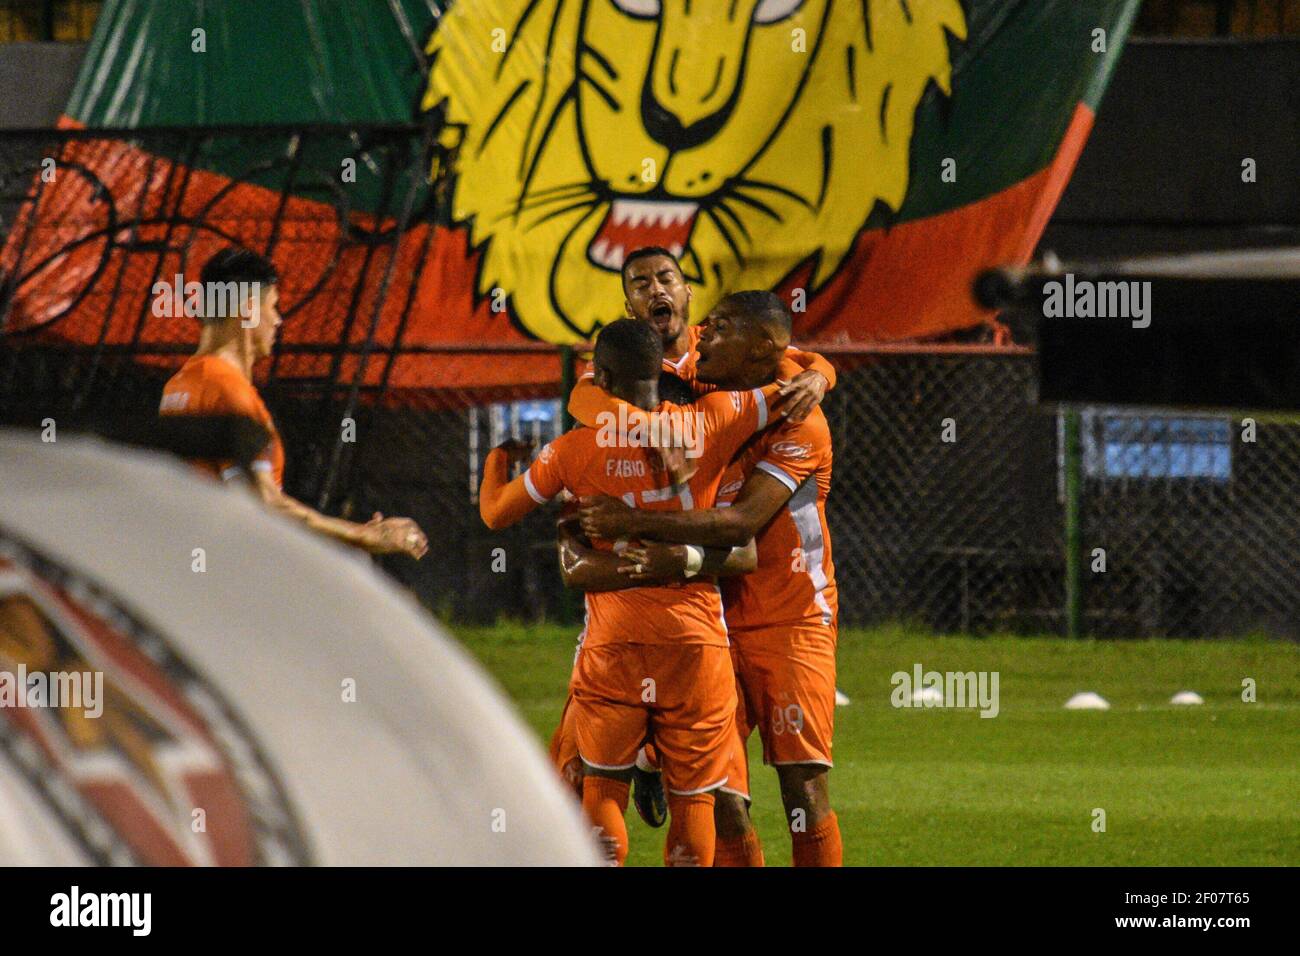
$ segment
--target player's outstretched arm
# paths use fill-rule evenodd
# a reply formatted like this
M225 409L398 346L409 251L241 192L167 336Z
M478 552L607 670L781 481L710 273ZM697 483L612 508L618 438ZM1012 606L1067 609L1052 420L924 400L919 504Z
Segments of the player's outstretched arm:
M375 554L402 553L418 560L428 551L427 538L416 522L408 518L386 518L377 512L371 521L363 524L325 515L282 492L268 473L254 472L257 493L270 509L302 523L315 532Z
M791 491L785 484L763 471L755 470L747 480L736 500L729 507L675 512L633 509L617 499L602 496L581 498L578 515L583 532L592 536L610 538L627 536L679 543L690 543L719 548L740 546L756 536L790 497Z
M642 548L630 548L619 554L593 548L577 527L577 520L572 518L559 522L557 543L562 577L567 588L591 592L608 591L686 580L691 559L686 546L654 543ZM695 573L722 577L748 573L757 566L757 550L752 540L744 547L719 549L700 548L700 566Z
M484 461L484 473L479 492L480 516L490 530L500 530L511 526L541 504L528 490L526 473L510 481L509 472L514 463L525 459L531 451L531 444L510 439L491 450Z
M643 582L664 570L682 568L678 573L681 578L689 578L696 574L725 577L748 573L756 568L758 560L756 542L752 539L744 545L728 548L707 548L692 544L672 544L655 541L647 541L624 550L620 556L625 564L617 570L619 574L635 582Z

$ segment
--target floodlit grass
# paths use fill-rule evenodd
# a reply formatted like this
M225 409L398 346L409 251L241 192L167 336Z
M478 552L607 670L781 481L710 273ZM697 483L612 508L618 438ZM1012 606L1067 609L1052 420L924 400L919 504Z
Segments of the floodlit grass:
M903 629L849 630L840 635L838 684L854 702L837 710L832 800L842 824L846 865L1294 865L1300 863L1300 647L1268 641L1185 641L1069 642L1058 638L937 637ZM454 628L460 638L498 680L543 741L548 740L561 710L571 665L576 628L503 624L492 628ZM974 711L891 707L892 675L918 664L928 671L998 671L1001 712L990 720ZM790 850L773 770L761 766L756 736L750 742L755 817L769 865L790 865ZM629 809L630 865L659 865L664 831L651 831ZM1061 704L1083 689L1098 692L1112 704L1109 711L1066 711ZM1169 697L1187 688L1204 697L1204 706L1171 707ZM1255 680L1257 702L1242 702L1243 681ZM1093 832L1095 808L1105 810L1105 833Z

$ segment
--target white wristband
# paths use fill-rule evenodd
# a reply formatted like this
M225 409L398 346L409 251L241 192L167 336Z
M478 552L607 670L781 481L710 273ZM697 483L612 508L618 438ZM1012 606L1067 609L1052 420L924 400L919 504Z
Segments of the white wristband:
M702 566L704 558L704 551L701 547L689 544L685 546L686 550L686 560L684 576L688 578L697 574L700 570Z

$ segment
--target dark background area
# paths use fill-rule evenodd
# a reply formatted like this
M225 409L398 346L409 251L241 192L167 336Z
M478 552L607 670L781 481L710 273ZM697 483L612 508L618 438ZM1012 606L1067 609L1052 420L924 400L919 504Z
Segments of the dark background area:
M841 386L826 401L838 452L830 512L845 624L904 619L939 631L1061 631L1064 570L1057 415L1035 402L1031 361L1022 356L874 355L826 349L841 372ZM1300 37L1258 37L1272 29L1300 30L1300 4L1204 4L1148 2L1138 26L1184 33L1177 39L1139 37L1124 51L1072 181L1039 246L1068 259L1300 244ZM1084 548L1103 543L1112 559L1107 575L1089 577L1085 593L1085 632L1099 635L1295 633L1300 619L1300 584L1290 572L1300 541L1295 492L1300 485L1300 439L1295 425L1266 424L1256 445L1236 448L1230 483L1084 480ZM477 516L471 464L487 445L488 431L463 405L392 410L368 401L358 413L358 429L371 439L357 445L325 503L332 512L365 518L375 509L414 516L438 541L436 560L383 562L427 605L442 614L481 622L505 615L579 620L581 601L563 591L553 564L553 514L543 511L503 535L486 532ZM80 413L153 412L166 375L141 368L127 356L101 356L94 378L86 377L83 357L46 349L10 350L0 339L0 413L13 415L19 405ZM277 382L264 391L290 453L285 491L318 505L346 390ZM0 42L0 128L52 126L75 78L84 44ZM941 444L936 422L961 409L958 446ZM4 163L29 175L41 144L29 138L33 156L5 156ZM15 5L0 0L0 41L22 36L5 17ZM491 568L491 552L501 546L508 553L507 586ZM15 179L0 196L0 227L11 216ZM1255 160L1256 182L1241 182L1241 160ZM57 35L73 42L77 31L64 23Z

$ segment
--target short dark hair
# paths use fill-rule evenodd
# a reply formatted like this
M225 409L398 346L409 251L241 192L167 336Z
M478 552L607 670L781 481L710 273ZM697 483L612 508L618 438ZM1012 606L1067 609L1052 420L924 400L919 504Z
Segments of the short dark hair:
M278 284L279 276L273 263L267 257L237 246L229 246L220 250L207 260L200 272L200 280L205 290L205 302L208 298L206 291L215 284L236 283L255 283L262 287ZM225 316L209 316L203 315L205 321L220 319Z
M670 259L681 273L682 269L678 258L669 250L660 246L644 246L636 249L626 255L621 268L621 278L625 285L627 277L627 270L632 263L639 259L655 256L662 256Z
M596 339L593 359L594 365L608 370L615 382L624 383L657 379L662 367L662 343L659 335L651 324L637 320L624 318L617 320L601 329Z
M719 301L718 306L741 316L746 320L759 324L773 334L773 338L777 340L784 338L787 342L792 334L793 316L781 298L771 291L748 290L728 294Z
M696 397L695 392L691 385L678 375L663 370L659 376L658 396L661 401L666 401L678 405L694 404Z

